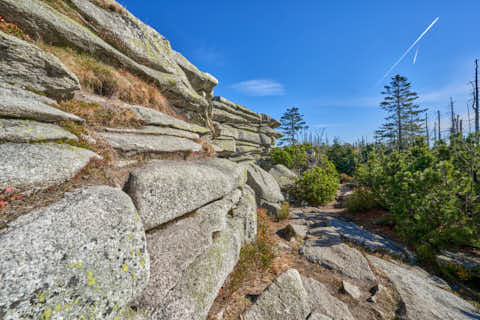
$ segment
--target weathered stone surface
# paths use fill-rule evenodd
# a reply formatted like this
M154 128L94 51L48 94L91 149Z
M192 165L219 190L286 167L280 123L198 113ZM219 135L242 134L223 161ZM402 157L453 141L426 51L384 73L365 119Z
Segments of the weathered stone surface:
M129 177L128 192L134 201L145 225L146 231L171 220L191 212L210 202L221 198L244 184L246 179L245 169L231 161L220 159L183 162L167 161L154 161L144 168L136 170Z
M216 129L219 133L222 138L226 137L230 137L240 141L244 141L252 143L259 145L271 145L273 141L269 137L263 134L251 132L251 131L240 130L235 128L220 124L216 126Z
M209 133L209 129L190 123L184 121L152 109L140 106L126 105L126 107L132 110L143 123L150 125L163 126L196 133L201 134L205 134Z
M298 238L302 239L302 240L306 238L308 230L308 226L303 224L295 223L290 223L291 226Z
M480 313L470 304L459 297L445 290L439 288L434 282L414 271L409 270L406 266L392 263L373 256L368 256L369 260L377 270L382 272L392 281L400 296L403 302L403 307L399 316L403 319L442 320L471 320L480 318Z
M145 135L113 133L100 133L101 136L114 148L124 152L147 153L181 152L189 151L196 152L200 151L202 148L201 144L196 143L191 140L183 138L171 136Z
M260 208L266 209L268 215L276 219L278 219L281 214L282 207L279 203L273 202L269 202L262 199L261 199L258 205L259 209Z
M460 268L465 271L476 277L480 277L480 256L476 256L472 254L459 252L453 252L445 250L440 254L436 256L436 260L439 265L446 267L455 267Z
M281 189L290 186L294 184L297 177L297 175L283 165L274 165L269 171L269 174L272 175L277 182Z
M39 92L43 92L52 97L58 99L72 98L73 92L80 89L80 83L76 76L66 68L60 60L54 56L44 51L32 44L4 33L0 31L0 50L2 53L0 56L0 81L9 82L13 82L17 85L29 87Z
M316 319L323 319L354 320L346 305L334 297L330 295L326 287L315 280L303 277L294 269L290 269L285 272L276 279L261 295L254 304L247 312L245 318L247 320L289 320L310 319L314 313Z
M79 140L76 136L58 126L50 124L46 124L33 121L0 119L0 142L27 143L31 142L46 141L69 140Z
M253 164L252 164L246 166L248 178L247 183L255 191L258 203L260 198L270 202L276 202L283 201L284 199L277 182L271 175L258 166Z
M173 128L153 126L147 126L137 129L110 128L105 128L105 131L109 132L120 133L144 134L153 135L164 135L169 136L180 137L190 139L198 139L200 138L198 134L187 131L175 129Z
M361 296L361 292L359 288L356 286L352 284L347 281L343 280L342 283L342 288L343 292L349 295L356 300L359 300Z
M8 84L0 82L0 117L18 118L25 119L30 119L45 122L67 121L84 122L84 120L72 114L67 113L46 104L55 104L55 101L35 94L30 92Z
M236 152L236 143L234 139L233 138L227 139L215 139L212 143L222 149L222 153L224 153L231 154Z
M74 176L89 163L91 159L99 157L91 151L64 144L47 143L35 144L19 144L7 143L5 144L0 144L0 190L8 186L29 192L45 189L53 185L61 184Z
M208 98L213 98L213 88L218 84L218 80L215 77L208 73L199 71L197 67L192 64L191 62L178 52L174 50L172 50L173 55L176 62L181 68L185 73L190 82L190 83L197 92L204 92L210 97Z
M326 234L325 234L322 239L307 240L304 246L301 248L300 253L306 257L310 262L318 264L330 269L335 270L345 275L354 279L372 281L376 281L376 278L369 266L367 259L357 250L343 243L340 238Z
M143 296L140 300L142 309L152 316L159 312L158 309L163 309L166 297L178 284L187 275L186 270L198 257L207 251L212 244L214 233L225 230L227 226L227 214L239 201L242 192L237 190L224 199L217 201L199 209L192 215L171 223L163 228L154 229L148 234L147 238L151 261L151 279Z
M14 221L0 236L0 278L0 313L5 320L22 319L113 319L121 308L138 295L146 285L149 275L149 257L146 251L145 233L134 206L129 197L118 189L104 186L96 186L83 189L67 194L63 200L44 208L38 209Z
M175 104L192 110L201 111L208 107L209 103L206 98L200 95L178 74L168 73L156 70L136 62L113 47L97 36L87 28L82 26L38 0L0 0L0 11L5 19L13 22L35 39L42 39L47 43L59 45L66 45L87 52L103 61L122 68L153 82L162 89L166 89L165 93ZM112 30L127 24L123 21L116 25ZM138 45L131 41L132 46ZM146 46L143 42L140 46Z
M257 207L255 199L255 192L247 185L242 186L242 196L239 202L236 206L232 211L232 221L235 225L234 229L237 230L246 243L251 243L255 241L257 236Z
M363 246L374 252L381 251L414 261L415 259L413 254L409 252L408 248L401 244L388 239L376 234L370 232L351 222L344 221L330 217L328 217L328 224L335 229L336 232L346 239L358 245Z

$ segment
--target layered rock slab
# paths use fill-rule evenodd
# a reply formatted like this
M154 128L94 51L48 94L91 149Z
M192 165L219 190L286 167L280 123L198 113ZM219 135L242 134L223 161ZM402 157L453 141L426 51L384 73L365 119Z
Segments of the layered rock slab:
M153 161L148 165L131 173L128 184L128 192L134 201L138 209L147 230L189 213L213 201L220 199L245 183L246 179L245 169L228 160L220 159L213 160L181 162L169 161Z
M51 186L63 183L73 177L93 159L97 159L100 157L92 151L63 144L50 143L22 144L6 143L0 145L0 189L6 188L7 186L24 191L30 192L45 189Z
M10 223L8 228L0 233L0 279L0 314L4 320L25 319L113 319L123 306L127 305L146 285L149 275L149 258L146 248L144 229L130 198L120 190L104 186L95 186L82 189L66 194L64 199L47 207L36 210Z
M258 166L254 164L250 164L245 166L248 175L247 184L254 190L258 200L262 199L271 202L279 202L284 200L284 197L280 189L278 184L274 178L268 173Z
M35 120L43 122L70 121L80 122L82 123L86 121L72 114L64 112L51 106L56 104L56 102L52 100L8 84L0 82L0 117L27 119Z
M355 320L345 304L330 294L325 286L315 280L301 276L296 269L291 269L286 271L275 280L261 295L254 304L247 312L245 318L247 320L290 320L310 319L314 314L314 319Z
M296 179L297 179L297 175L289 169L283 165L279 164L274 166L268 171L270 175L272 175L277 182L281 189L290 186L294 184Z
M76 90L80 90L80 85L79 81L75 75L65 67L59 59L30 43L4 33L0 31L0 50L2 53L0 56L0 71L1 69L0 80L6 82L12 82L16 85L25 86L39 92L43 92L56 99L62 99L71 98Z
M452 293L438 287L436 282L416 271L408 269L406 266L386 261L374 256L367 257L377 270L382 272L392 281L400 296L403 302L403 308L397 312L401 318L411 320L417 319L428 320L471 320L480 318L480 313L469 303Z
M145 135L113 133L99 133L113 148L124 152L143 153L155 153L178 152L197 152L203 149L201 145L185 138L163 135Z
M76 136L60 127L55 125L23 120L14 120L0 119L0 142L25 143L45 141L71 140L76 141L79 139Z

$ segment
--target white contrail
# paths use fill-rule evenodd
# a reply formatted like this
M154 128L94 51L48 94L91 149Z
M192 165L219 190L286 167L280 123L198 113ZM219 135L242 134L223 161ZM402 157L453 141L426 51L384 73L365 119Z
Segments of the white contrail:
M418 46L414 56L413 63L414 64L416 64L416 62L418 54L419 49Z
M405 57L416 45L425 35L437 22L438 22L439 18L438 16L428 27L415 41L406 51L397 61L379 81L377 84L377 85L381 83L393 70L397 65L401 63L401 62Z

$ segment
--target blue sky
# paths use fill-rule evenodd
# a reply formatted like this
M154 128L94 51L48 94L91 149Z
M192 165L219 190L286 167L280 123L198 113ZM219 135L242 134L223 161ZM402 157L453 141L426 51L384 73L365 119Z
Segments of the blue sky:
M473 62L480 54L480 0L366 1L325 1L315 0L281 1L259 0L227 1L195 1L119 0L128 10L169 39L173 48L180 52L200 69L213 75L220 81L214 92L258 112L267 113L277 118L289 107L298 106L312 129L326 128L329 137L336 136L349 143L363 136L371 138L375 129L381 124L385 115L378 106L382 99L380 92L387 79L377 86L378 81L437 16L439 21L419 43L417 62L413 64L414 49L393 72L406 76L421 97L421 105L431 109L430 117L438 110L447 118L449 97L454 97L458 113L467 114L466 104L469 98L468 82L473 79Z

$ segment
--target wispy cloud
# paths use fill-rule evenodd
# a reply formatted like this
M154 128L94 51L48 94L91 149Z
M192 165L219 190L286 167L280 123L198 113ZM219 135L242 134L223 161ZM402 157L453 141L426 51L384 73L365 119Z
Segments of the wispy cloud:
M448 104L450 97L452 97L456 100L464 100L468 98L470 93L471 87L470 89L467 83L454 83L456 84L451 84L443 87L431 90L420 91L419 93L420 101L426 103L435 103Z
M231 87L236 90L250 96L280 96L285 94L285 89L284 85L276 81L268 79L254 79L240 82L232 85Z
M196 59L205 63L217 65L222 65L225 63L225 59L223 54L222 53L216 46L212 45L204 45L194 50L193 54Z

